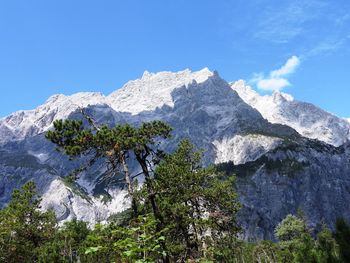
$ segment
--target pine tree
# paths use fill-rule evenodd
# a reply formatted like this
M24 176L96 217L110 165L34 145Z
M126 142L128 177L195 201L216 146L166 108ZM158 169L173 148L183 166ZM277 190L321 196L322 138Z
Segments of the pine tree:
M350 262L350 227L348 223L342 218L340 218L336 220L336 229L334 235L334 237L339 246L340 256L344 263L345 262Z
M80 221L73 219L74 220L65 222L63 226L58 229L53 237L42 245L40 249L39 258L38 262L63 262L79 262L84 251L83 243L91 231L88 227L86 222Z
M59 150L72 157L83 155L87 157L91 156L88 162L89 165L95 162L98 158L103 158L107 160L111 167L111 173L115 174L120 172L119 166L122 165L125 177L125 181L128 186L128 191L132 201L132 208L134 212L134 218L138 217L138 207L137 196L135 195L134 184L130 175L127 163L127 158L131 152L140 166L144 176L147 195L147 199L145 201L151 204L153 214L157 222L156 227L158 232L162 230L163 220L162 216L159 210L155 195L152 174L150 168L157 164L163 156L163 152L159 148L160 140L170 138L171 128L166 123L159 121L155 121L143 123L140 127L133 127L128 124L120 125L110 128L106 126L98 127L90 117L87 118L93 129L87 129L83 127L83 122L75 120L58 120L54 122L54 130L47 133L46 138L57 145ZM168 262L167 255L164 261ZM163 244L163 250L166 250Z
M223 252L234 248L237 234L239 229L236 222L236 213L240 207L236 199L237 197L233 187L234 182L232 178L225 178L212 167L206 168L202 168L200 164L201 154L195 151L193 146L189 141L185 140L180 143L177 150L172 154L167 156L157 167L155 173L154 185L155 195L164 221L162 226L168 228L167 243L167 247L171 254L173 259L180 260L199 258L215 258L215 256L224 256Z
M82 121L74 120L56 120L54 123L54 130L47 132L46 138L58 146L57 150L62 150L67 155L73 158L78 156L85 155L88 160L88 165L78 170L78 172L86 169L99 159L102 158L108 161L110 168L109 170L114 176L123 171L129 194L132 200L132 206L135 216L137 216L137 201L134 192L134 183L128 167L128 157L130 153L134 154L142 170L145 177L149 192L149 198L154 208L154 213L159 214L154 200L150 173L149 168L149 163L158 159L161 155L161 151L156 147L158 144L157 138L169 138L171 129L167 124L159 121L144 123L138 128L133 127L128 124L120 125L110 128L106 126L98 127L89 116L91 128L84 128Z
M279 244L282 250L281 257L283 258L283 262L293 262L297 263L310 262L317 262L315 247L315 242L310 233L308 229L304 220L293 215L288 214L275 229L275 234L278 240L280 241Z
M6 208L0 210L0 262L35 262L38 258L40 247L54 236L56 229L56 222L54 213L51 211L44 212L40 211L40 199L36 195L35 186L33 182L28 182L19 190L14 191L10 202Z
M320 263L335 263L340 262L339 257L339 249L335 239L332 237L332 233L326 225L323 225L322 230L318 233L317 238L317 246L316 244L318 261Z

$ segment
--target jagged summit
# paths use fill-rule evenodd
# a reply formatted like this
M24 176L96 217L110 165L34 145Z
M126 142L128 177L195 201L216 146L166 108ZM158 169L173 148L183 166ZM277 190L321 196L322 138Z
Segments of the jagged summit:
M175 72L170 71L152 72L145 70L141 78L142 80L149 79L153 77L160 78L171 78L175 76L182 79L186 78L195 79L200 78L204 78L204 80L209 76L211 76L216 73L211 71L206 67L202 69L197 71L192 71L192 70L187 68L187 69L181 71ZM133 80L136 81L141 79L136 79L138 80Z
M111 106L116 110L128 112L135 114L145 111L149 111L161 106L166 105L172 107L174 104L171 93L177 88L185 86L185 87L194 82L198 83L202 83L216 74L212 72L207 68L201 69L203 70L193 72L188 69L177 72L171 72L167 71L156 73L152 73L145 71L142 78L130 81L127 83L120 89L112 93L108 96Z
M12 140L21 140L26 137L40 133L50 128L54 120L66 118L80 107L84 107L96 105L107 105L116 111L127 112L133 114L137 114L141 112L153 110L164 105L173 106L173 102L171 94L174 89L189 85L194 82L201 83L217 74L212 72L207 67L201 70L192 72L188 69L177 72L167 72L151 73L146 71L140 79L130 81L121 88L107 96L99 92L81 92L71 95L56 94L48 98L46 102L33 110L24 110L18 111L0 120L0 144Z
M265 119L272 123L277 123L287 125L295 129L303 136L313 139L317 139L336 146L340 146L350 139L350 123L343 119L323 110L312 104L298 101L288 94L280 92L274 92L271 96L267 95L261 96L244 82L241 80L236 82L231 83L231 87L235 90L244 101L260 112Z

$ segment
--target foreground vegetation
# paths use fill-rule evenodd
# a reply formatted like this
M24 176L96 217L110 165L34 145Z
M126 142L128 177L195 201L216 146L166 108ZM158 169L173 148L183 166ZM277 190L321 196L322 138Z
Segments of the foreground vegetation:
M91 228L84 222L75 220L67 222L59 228L52 211L43 212L39 210L40 199L36 198L35 185L30 181L22 189L14 191L12 199L8 206L0 211L0 262L160 262L164 260L165 254L169 256L170 262L320 262L350 262L350 226L343 220L339 219L336 224L334 234L326 226L314 239L303 219L297 216L289 215L278 225L275 232L278 242L264 241L257 243L250 243L244 242L232 235L217 237L203 236L201 241L197 240L192 229L187 241L182 228L194 225L203 230L203 226L210 222L195 222L194 218L188 218L182 213L178 215L183 218L182 227L173 224L176 223L169 218L167 227L157 232L157 223L152 214L145 213L135 218L131 217L132 211L126 211L115 216L109 224L98 224Z
M40 202L32 182L27 183L22 189L14 191L11 201L7 207L0 210L0 262L187 262L350 262L350 226L343 220L337 220L334 234L325 226L316 237L312 235L302 216L288 215L276 228L275 234L278 242L264 241L257 243L246 243L239 238L241 231L236 221L236 215L240 208L234 188L234 179L219 172L213 167L201 167L201 155L188 140L181 141L173 154L167 154L159 150L159 142L170 137L171 128L163 122L145 123L138 128L127 125L120 125L112 128L96 126L91 118L87 118L91 129L86 129L81 121L55 121L55 130L48 133L47 138L57 145L58 149L73 158L84 155L88 165L78 170L88 169L97 159L103 158L108 162L109 174L114 175L122 173L132 205L130 209L112 217L108 223L90 227L84 222L74 220L58 226L53 211L40 211ZM136 180L129 171L129 156L134 156L146 181L139 187Z

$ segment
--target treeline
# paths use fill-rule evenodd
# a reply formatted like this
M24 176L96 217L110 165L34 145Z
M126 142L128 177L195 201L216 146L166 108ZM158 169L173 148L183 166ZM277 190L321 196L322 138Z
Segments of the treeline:
M108 224L97 224L91 229L86 222L75 220L65 222L63 226L58 226L53 211L40 211L40 200L36 194L34 183L28 182L22 189L14 191L11 201L8 206L0 211L0 262L126 262L161 262L167 253L171 262L301 262L318 262L322 263L335 262L350 262L350 226L342 219L337 220L334 233L332 233L325 225L314 239L303 218L297 216L289 215L277 226L275 232L278 242L264 241L257 243L244 242L235 236L212 237L210 232L202 237L203 241L198 241L194 235L194 229L189 230L191 237L188 243L183 243L186 238L182 236L182 231L169 219L169 225L157 232L157 223L152 214L142 214L136 218L132 218L132 211L128 210L115 216ZM203 230L202 222L197 225ZM193 222L193 217L187 219ZM161 246L164 241L165 247ZM198 247L200 243L202 247Z
M71 176L73 180L78 178L80 172L90 167L99 159L107 160L108 167L108 176L118 176L122 173L132 208L114 216L105 224L98 224L91 228L84 222L73 220L59 227L56 221L53 211L40 211L40 202L33 183L28 183L20 190L15 190L8 206L0 211L0 262L187 262L350 262L350 226L343 220L337 220L336 230L333 234L325 226L315 239L310 233L303 218L289 215L277 226L275 234L279 242L264 241L256 244L244 242L239 237L242 231L236 221L236 215L240 207L234 187L234 178L221 173L214 167L201 167L201 153L195 150L192 144L186 140L180 142L177 148L171 155L161 151L159 145L170 137L171 128L167 124L157 121L146 123L137 128L126 124L113 127L97 126L91 118L82 112L88 121L84 127L83 122L74 120L58 121L54 122L54 130L47 133L47 138L57 145L57 149L62 151L73 159L84 156L88 163ZM129 170L130 156L135 159L145 180L142 186L138 185L135 176L131 175Z

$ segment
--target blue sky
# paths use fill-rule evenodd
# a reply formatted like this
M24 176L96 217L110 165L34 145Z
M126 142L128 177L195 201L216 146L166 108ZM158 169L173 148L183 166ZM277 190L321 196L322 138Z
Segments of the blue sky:
M45 101L50 95L57 93L70 94L81 91L100 91L106 95L122 86L126 81L140 77L145 69L154 72L166 70L176 71L188 68L196 70L206 67L217 70L222 77L228 81L244 79L262 93L269 93L273 89L278 89L293 95L296 99L311 102L342 117L350 117L349 101L350 97L350 1L300 0L290 1L254 0L221 0L133 1L47 0L0 1L0 117L17 110L34 108Z

